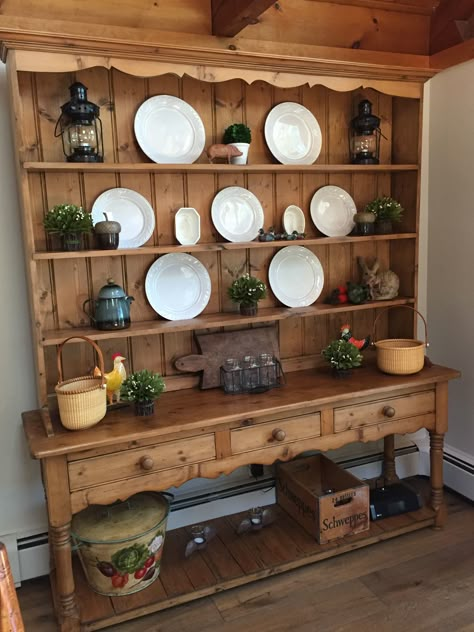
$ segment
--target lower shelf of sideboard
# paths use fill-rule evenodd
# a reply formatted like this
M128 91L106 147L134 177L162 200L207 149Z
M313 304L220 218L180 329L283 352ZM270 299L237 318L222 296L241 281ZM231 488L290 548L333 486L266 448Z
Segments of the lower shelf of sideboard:
M289 516L277 506L272 506L276 516L275 522L260 531L237 535L236 528L245 514L237 514L209 521L217 530L217 535L208 545L207 549L193 553L187 560L184 556L185 545L190 539L190 529L185 527L168 532L165 541L160 578L145 590L128 596L107 597L96 594L88 587L78 560L75 560L76 593L80 608L82 625L81 630L95 630L177 605L338 555L429 526L434 524L434 511L427 507L414 512L371 523L369 531L320 545ZM54 574L52 578L54 593Z

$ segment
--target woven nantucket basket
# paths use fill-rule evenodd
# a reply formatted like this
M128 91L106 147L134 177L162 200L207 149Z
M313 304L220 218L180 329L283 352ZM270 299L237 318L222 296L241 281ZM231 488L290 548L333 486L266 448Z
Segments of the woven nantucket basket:
M407 305L396 306L398 307L405 307L410 309L417 313L424 323L425 335L425 342L413 339L385 339L376 341L376 326L380 316L391 308L382 311L377 317L374 322L373 335L373 343L376 348L377 367L384 373L398 375L405 375L417 373L424 367L425 349L428 345L427 330L427 326L425 318L415 309Z
M66 429L75 430L86 429L98 423L106 415L106 386L104 374L104 362L102 352L95 342L84 336L72 336L62 342L57 351L57 362L59 381L55 388L58 404L61 423ZM97 353L101 377L85 376L63 381L61 355L63 347L71 339L81 339L93 346Z

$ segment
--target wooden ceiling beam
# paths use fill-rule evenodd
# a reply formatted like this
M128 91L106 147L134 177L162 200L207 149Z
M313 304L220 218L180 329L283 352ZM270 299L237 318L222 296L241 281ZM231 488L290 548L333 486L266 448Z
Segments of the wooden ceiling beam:
M468 21L474 13L474 0L443 0L434 12L431 22L430 37L430 52L432 55L463 42L463 37L456 21Z
M376 10L393 11L408 14L431 15L442 0L305 0L312 2L323 2L333 4L339 4L370 8Z
M275 0L211 0L212 20L212 34L217 36L232 37L239 33L246 26L258 23L260 15L273 5L275 4Z

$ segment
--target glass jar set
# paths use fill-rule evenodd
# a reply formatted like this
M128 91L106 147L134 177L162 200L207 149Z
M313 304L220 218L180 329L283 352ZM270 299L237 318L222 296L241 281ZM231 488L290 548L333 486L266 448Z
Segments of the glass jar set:
M280 363L271 353L262 353L257 356L247 355L242 358L226 358L221 369L221 385L226 393L240 393L263 392L271 388L279 386L282 374Z

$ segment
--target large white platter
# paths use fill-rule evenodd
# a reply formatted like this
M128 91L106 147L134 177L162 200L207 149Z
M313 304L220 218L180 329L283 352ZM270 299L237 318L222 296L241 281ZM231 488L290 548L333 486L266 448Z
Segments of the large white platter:
M322 291L324 283L324 273L321 263L314 253L302 246L288 246L278 251L271 261L269 268L269 281L272 291L280 302L289 307L300 307L310 305L316 301Z
M162 256L153 263L147 273L145 281L145 290L147 298L152 308L160 315L169 320L177 320L193 318L202 312L208 303L211 295L211 282L208 272L202 263L193 256L183 253L171 253Z
M296 164L313 164L320 154L322 142L321 130L317 120L309 110L300 104L291 102L284 102L274 107L267 116L264 129L266 142L272 154L280 163L289 165Z
M154 162L163 164L178 163L191 164L202 154L205 142L205 131L203 123L197 112L186 102L176 97L167 95L157 95L146 100L139 108L136 113L134 123L135 136L143 152Z
M325 186L320 189L314 194L310 204L310 211L312 220L320 232L329 237L336 237L348 235L354 228L354 222L353 217L357 210L353 198L343 189L336 186Z
M91 212L94 225L98 222L104 221L103 212L107 213L108 220L118 221L122 227L119 237L119 248L137 248L146 243L153 233L155 225L155 217L153 209L147 200L140 194L135 191L124 188L114 188L104 192L95 200Z
M242 242L251 241L257 237L259 229L263 227L264 219L264 214L263 209L259 201L253 193L241 187L227 187L219 192L215 197L212 203L211 214L214 225L220 234L229 241L234 242Z
M194 245L200 240L200 216L196 209L189 207L183 207L178 210L175 216L175 235L178 242L182 245Z

